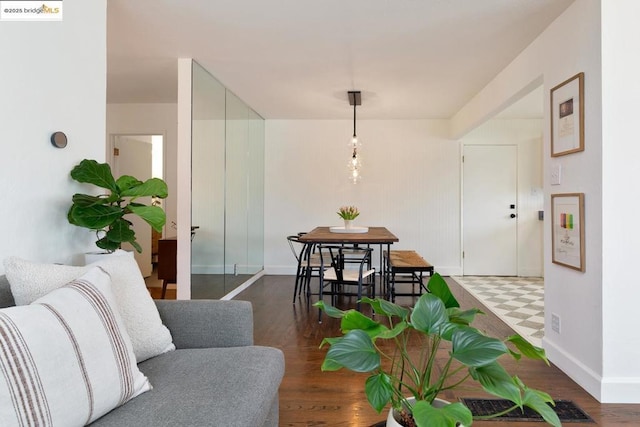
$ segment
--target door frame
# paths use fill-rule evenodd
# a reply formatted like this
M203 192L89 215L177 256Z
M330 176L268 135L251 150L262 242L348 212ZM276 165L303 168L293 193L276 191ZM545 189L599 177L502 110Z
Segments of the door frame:
M544 277L544 221L539 218L539 212L545 209L544 191L545 171L543 167L543 161L544 139L534 131L535 125L529 125L524 128L522 135L514 133L510 128L507 132L496 131L496 136L481 134L459 140L460 148L459 172L460 180L459 194L460 206L460 215L459 220L460 228L459 245L460 275L464 273L464 261L462 257L462 253L464 242L464 220L463 216L464 202L464 182L462 157L464 145L514 145L518 146L517 169L517 198L516 202L519 216L517 241L518 245L518 262L517 271L519 276Z
M464 205L465 201L464 194L464 165L465 145L480 146L511 146L516 148L516 162L515 169L516 173L515 180L516 188L515 192L516 216L516 237L515 249L516 255L515 264L515 274L517 278L520 274L520 266L519 258L520 254L519 227L519 210L520 206L519 193L519 152L520 148L517 142L511 143L493 144L489 143L469 144L461 140L460 159L460 222L461 226L460 241L461 276L465 276L465 261L464 252L465 230Z
M106 154L105 158L107 163L111 166L113 165L115 160L114 151L116 138L124 136L139 136L162 135L163 139L162 156L162 166L163 180L166 176L166 165L167 161L166 157L167 145L166 143L167 139L166 131L152 131L148 132L140 131L135 132L111 132L108 134L106 148Z
M166 169L167 160L166 156L167 148L167 140L166 131L152 132L145 132L139 131L137 132L111 132L108 134L106 148L106 162L113 168L115 161L114 149L116 145L115 143L117 138L131 136L129 137L144 136L162 136L162 179L166 181ZM170 224L165 224L162 230L162 236L167 236L167 228ZM166 214L166 206L163 202L163 208ZM119 177L115 176L116 180Z

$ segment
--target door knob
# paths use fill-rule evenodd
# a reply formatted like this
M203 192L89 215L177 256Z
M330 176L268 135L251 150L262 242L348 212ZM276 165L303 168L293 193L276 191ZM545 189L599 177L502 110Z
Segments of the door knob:
M510 213L510 218L516 218L517 215L513 213L511 215Z

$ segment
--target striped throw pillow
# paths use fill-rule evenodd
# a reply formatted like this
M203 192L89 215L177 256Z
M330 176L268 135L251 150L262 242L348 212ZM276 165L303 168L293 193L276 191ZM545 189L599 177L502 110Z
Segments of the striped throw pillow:
M4 260L5 273L9 281L16 305L26 305L79 277L95 266L100 266L111 275L112 289L127 332L130 336L135 354L138 362L175 349L170 332L163 324L156 306L149 293L139 268L133 256L117 256L113 254L103 261L83 267L51 264L42 264L28 261L15 257L10 257Z
M111 288L110 276L100 267L94 267L81 277L25 306L0 309L0 418L2 426L84 426L143 392L151 389L148 379L138 370L130 339L123 325Z

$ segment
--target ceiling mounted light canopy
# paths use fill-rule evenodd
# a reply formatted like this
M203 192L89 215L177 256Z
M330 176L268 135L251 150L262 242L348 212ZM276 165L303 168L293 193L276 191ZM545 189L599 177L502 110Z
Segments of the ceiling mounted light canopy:
M360 155L358 152L358 148L360 148L361 144L358 139L356 131L356 107L362 103L361 98L361 91L349 91L348 94L349 104L353 106L353 133L350 145L349 143L351 156L348 163L349 173L349 178L354 184L360 181L361 177L361 169L362 167Z

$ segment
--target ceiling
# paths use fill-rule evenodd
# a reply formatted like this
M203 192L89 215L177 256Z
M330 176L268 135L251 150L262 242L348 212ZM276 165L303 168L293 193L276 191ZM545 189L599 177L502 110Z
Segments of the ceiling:
M389 119L450 118L537 37L573 0L202 0L109 0L107 28L107 103L175 103L177 99L177 57L192 57L266 119L347 119L353 114L347 100L347 90L362 90L362 106L358 107L358 119ZM528 102L535 111L519 111L517 115L542 115L542 101Z

